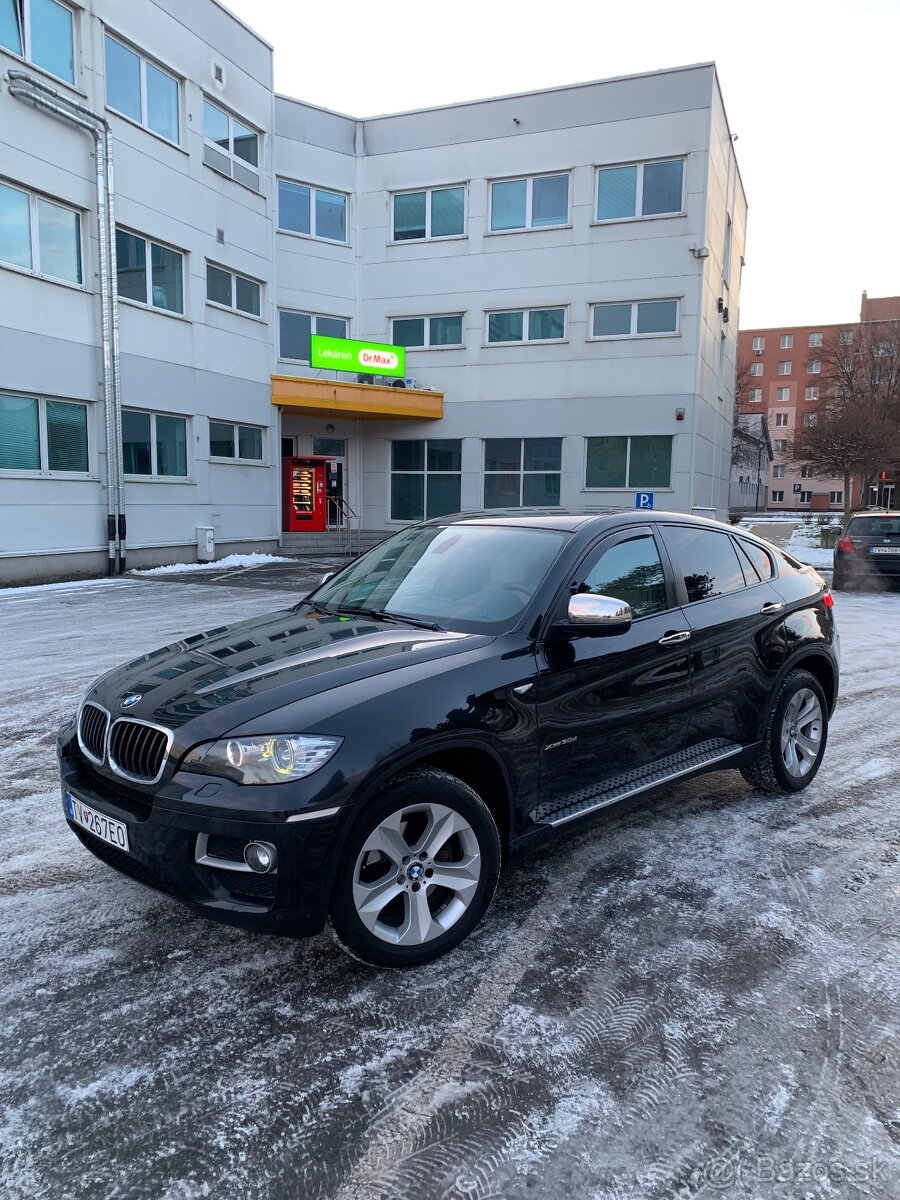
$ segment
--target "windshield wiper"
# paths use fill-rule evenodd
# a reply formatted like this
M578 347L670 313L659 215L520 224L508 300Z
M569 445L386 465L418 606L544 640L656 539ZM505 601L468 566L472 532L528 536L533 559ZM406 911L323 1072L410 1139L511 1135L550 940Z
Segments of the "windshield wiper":
M327 607L314 600L309 599L300 600L300 605L304 605L324 615L335 616L335 610Z
M444 631L440 625L405 614L369 608L355 607L342 607L336 611L343 615L355 615L369 617L375 619L407 624L417 628L438 632Z

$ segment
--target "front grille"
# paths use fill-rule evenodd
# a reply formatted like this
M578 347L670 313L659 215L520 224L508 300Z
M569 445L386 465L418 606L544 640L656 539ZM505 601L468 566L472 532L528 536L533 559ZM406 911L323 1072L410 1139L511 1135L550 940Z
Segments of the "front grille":
M120 773L137 781L151 783L155 782L162 776L171 735L161 728L137 721L122 718L112 725L109 741L109 757L111 765Z
M87 756L99 763L103 761L105 754L107 732L109 721L109 715L105 710L92 703L86 703L82 708L79 725L79 736L82 747Z
M101 774L83 754L74 758L78 766L78 777L75 782L88 789L100 798L111 802L136 816L140 820L145 820L151 814L154 797L129 786L116 777Z

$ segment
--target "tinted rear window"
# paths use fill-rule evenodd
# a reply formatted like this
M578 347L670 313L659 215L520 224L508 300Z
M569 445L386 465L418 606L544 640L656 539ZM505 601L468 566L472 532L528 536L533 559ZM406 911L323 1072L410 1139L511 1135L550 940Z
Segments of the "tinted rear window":
M900 517L884 517L873 516L869 517L855 517L851 519L846 532L852 537L881 537L893 535L900 535Z
M762 580L769 580L773 574L772 562L770 556L761 546L743 539L738 539L738 544L741 550L749 559L757 576ZM752 575L748 577L748 582L753 582Z
M702 528L673 526L666 526L664 536L673 558L675 571L683 578L689 603L732 592L745 586L745 577L730 535Z

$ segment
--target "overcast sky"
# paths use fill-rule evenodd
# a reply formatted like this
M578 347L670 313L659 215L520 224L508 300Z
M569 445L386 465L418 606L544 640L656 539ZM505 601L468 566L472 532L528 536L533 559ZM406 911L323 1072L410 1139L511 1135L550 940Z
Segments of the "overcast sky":
M900 152L897 139L900 110L900 0L701 0L620 2L575 0L505 3L465 0L435 4L420 0L313 2L309 0L226 0L228 6L274 46L277 91L359 117L711 60L716 60L750 209L740 317L742 328L858 320L861 290L872 296L900 294Z

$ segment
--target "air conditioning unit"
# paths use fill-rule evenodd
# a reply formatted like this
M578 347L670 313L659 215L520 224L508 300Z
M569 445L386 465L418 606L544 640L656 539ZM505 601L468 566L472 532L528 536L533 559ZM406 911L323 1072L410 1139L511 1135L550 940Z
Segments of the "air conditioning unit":
M758 356L762 355L764 353L763 352L762 348L753 348L753 353Z

